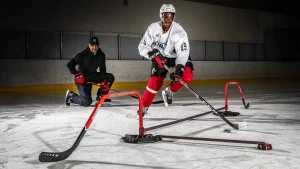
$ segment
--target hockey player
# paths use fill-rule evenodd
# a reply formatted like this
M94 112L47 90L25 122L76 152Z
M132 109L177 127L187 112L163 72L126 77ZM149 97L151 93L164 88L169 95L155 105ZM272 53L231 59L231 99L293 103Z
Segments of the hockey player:
M174 73L170 73L170 77L172 81L162 92L162 96L166 107L172 103L173 93L178 91L183 85L175 79L181 79L187 83L191 82L193 77L193 65L190 58L189 53L190 53L188 37L184 29L179 24L174 21L176 12L174 6L171 4L163 4L160 9L159 16L161 21L153 23L149 25L138 47L140 55L152 61L151 76L149 80L143 96L143 113L144 115L147 111L158 91L162 86L165 78L168 71L164 68L164 64L171 68L174 68Z
M112 73L106 73L106 56L99 47L99 42L97 37L91 37L87 48L70 60L67 65L71 74L75 75L75 83L79 92L79 95L72 91L67 91L65 100L66 105L68 106L72 103L78 104L86 107L92 105L92 99L91 95L92 85L86 82L91 82L99 84L100 82L101 86L97 92L96 100L99 101L102 96L108 93L115 79ZM110 99L106 99L105 102L110 102ZM76 70L76 65L78 67Z

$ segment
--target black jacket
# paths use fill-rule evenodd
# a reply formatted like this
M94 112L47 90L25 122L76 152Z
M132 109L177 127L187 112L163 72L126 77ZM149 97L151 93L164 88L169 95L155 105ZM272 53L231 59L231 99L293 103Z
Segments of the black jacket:
M106 72L106 63L105 65L106 57L105 55L99 47L99 51L98 49L96 56L90 51L88 47L87 48L80 53L79 53L73 58L68 62L67 66L69 69L71 74L74 74L79 72L80 71L82 72L84 76L86 81L90 81L95 83L99 83L100 81L104 80ZM76 65L78 65L78 70L76 70Z

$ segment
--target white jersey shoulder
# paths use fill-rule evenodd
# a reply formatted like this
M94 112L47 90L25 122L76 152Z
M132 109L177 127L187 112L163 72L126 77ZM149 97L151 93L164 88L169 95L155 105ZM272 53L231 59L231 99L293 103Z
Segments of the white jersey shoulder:
M171 27L169 31L170 31L171 35L170 33L169 38L171 38L175 40L177 40L181 38L186 38L187 35L185 31L181 25L179 23L173 22ZM162 31L162 24L159 20L159 22L152 23L149 27L150 28L148 28L150 32L153 35L151 36L155 36L163 34Z
M148 54L148 52L154 49L155 48L159 50L165 57L172 58L176 58L176 64L181 64L185 65L188 59L189 55L189 46L188 37L185 31L182 27L182 26L175 22L172 22L172 24L170 28L167 32L163 33L162 27L162 23L160 22L155 22L148 26L148 27L138 47L140 55L144 57L149 59Z

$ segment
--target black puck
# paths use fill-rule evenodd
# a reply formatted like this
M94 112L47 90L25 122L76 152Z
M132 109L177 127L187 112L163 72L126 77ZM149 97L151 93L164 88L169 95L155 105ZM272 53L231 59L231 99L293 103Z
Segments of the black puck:
M226 133L230 133L232 131L229 129L224 129L223 132Z

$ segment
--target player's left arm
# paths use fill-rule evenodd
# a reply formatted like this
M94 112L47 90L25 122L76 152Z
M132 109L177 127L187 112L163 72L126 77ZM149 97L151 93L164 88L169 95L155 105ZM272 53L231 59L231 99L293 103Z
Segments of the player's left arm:
M188 39L187 34L183 31L184 32L180 32L174 36L175 45L175 49L177 56L176 61L176 65L179 64L185 66L190 54L190 48Z

